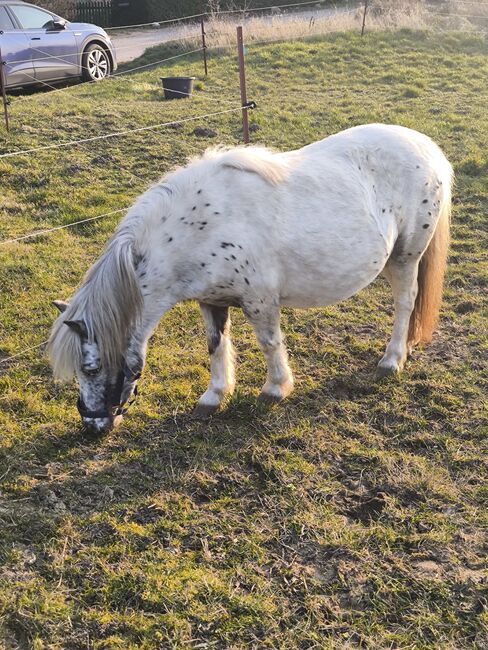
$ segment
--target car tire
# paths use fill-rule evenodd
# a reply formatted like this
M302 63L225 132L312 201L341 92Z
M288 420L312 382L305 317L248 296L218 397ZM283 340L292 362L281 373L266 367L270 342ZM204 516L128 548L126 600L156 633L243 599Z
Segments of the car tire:
M112 67L110 57L106 50L100 44L91 44L84 51L82 59L82 75L83 81L101 81L110 75Z

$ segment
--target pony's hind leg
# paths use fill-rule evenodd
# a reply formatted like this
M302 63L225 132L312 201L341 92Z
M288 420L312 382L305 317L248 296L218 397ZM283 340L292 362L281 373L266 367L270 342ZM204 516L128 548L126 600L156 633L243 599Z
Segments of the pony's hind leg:
M232 394L235 386L234 353L230 337L230 320L228 307L221 307L200 303L200 308L206 325L208 346L210 357L210 366L211 376L208 389L200 398L194 412L194 417L210 417L219 407L227 394Z
M391 285L394 298L394 324L391 338L384 355L378 365L375 377L379 378L401 372L408 355L407 342L410 318L414 308L418 287L417 283L418 267L418 259L406 262L391 257L383 271Z
M244 308L244 313L254 329L256 336L267 362L267 380L261 391L259 398L267 402L278 402L286 398L293 389L293 376L288 364L288 359L286 349L284 345L280 325L280 314L279 307L268 307L260 303L258 308L254 305L249 308Z

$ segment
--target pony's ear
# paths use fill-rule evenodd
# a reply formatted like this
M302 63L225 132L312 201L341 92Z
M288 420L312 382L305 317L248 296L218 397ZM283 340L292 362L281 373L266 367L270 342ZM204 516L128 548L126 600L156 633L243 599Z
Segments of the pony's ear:
M63 322L66 325L80 336L82 339L86 339L88 336L87 328L83 320L68 320Z
M60 300L55 300L51 303L62 313L64 313L66 310L68 306L68 303L64 301Z

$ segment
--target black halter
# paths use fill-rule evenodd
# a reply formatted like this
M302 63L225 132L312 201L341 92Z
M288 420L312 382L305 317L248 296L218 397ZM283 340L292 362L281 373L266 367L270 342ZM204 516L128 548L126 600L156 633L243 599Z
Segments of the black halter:
M110 394L112 404L111 406L99 411L88 410L80 394L77 404L77 409L83 419L103 419L116 417L125 414L130 406L135 402L138 394L137 385L134 389L133 394L133 398L126 407L121 402L123 388L126 379L132 383L137 381L141 376L141 372L134 373L128 366L124 358L122 369L118 374L116 383L114 389Z

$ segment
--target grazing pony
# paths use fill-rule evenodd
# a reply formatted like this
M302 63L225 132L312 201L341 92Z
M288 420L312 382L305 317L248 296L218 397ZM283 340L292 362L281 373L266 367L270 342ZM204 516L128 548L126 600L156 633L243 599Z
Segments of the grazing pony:
M125 217L69 304L55 302L62 313L54 324L48 349L56 379L66 380L76 374L80 385L79 411L87 428L101 433L119 422L143 369L148 341L162 315L180 301L198 300L206 324L211 372L210 385L195 407L198 416L211 415L234 388L234 356L230 336L229 306L240 307L253 327L267 361L268 373L261 397L281 401L294 387L280 328L280 306L307 308L325 306L353 296L383 272L391 284L396 309L392 336L376 372L380 376L400 372L413 345L430 341L440 307L449 238L452 168L438 146L426 136L403 127L374 124L352 128L293 152L277 153L258 147L210 150L184 168L171 173L141 196Z

